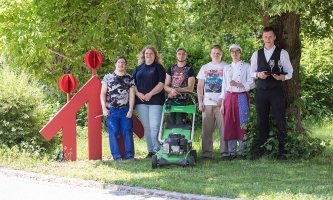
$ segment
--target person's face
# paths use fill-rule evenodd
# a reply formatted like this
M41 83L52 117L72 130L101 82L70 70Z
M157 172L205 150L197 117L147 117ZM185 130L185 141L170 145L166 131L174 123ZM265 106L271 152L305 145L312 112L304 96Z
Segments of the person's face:
M236 48L231 48L230 50L230 54L234 62L235 61L239 61L240 59L241 52L240 49Z
M120 60L119 58L115 64L116 70L119 71L124 71L126 68L126 64L127 64L125 60L126 59L121 58Z
M213 48L210 53L210 55L213 61L214 60L221 60L222 56L222 51L220 49L214 48Z
M151 49L147 49L145 52L145 59L146 63L150 64L154 62L155 58L155 54L153 50Z
M185 62L187 57L187 53L183 50L179 50L176 54L177 61L180 62Z
M273 31L268 31L270 32L263 32L262 38L264 42L265 46L265 48L269 50L270 49L274 46L274 42L276 38L275 33L274 35Z

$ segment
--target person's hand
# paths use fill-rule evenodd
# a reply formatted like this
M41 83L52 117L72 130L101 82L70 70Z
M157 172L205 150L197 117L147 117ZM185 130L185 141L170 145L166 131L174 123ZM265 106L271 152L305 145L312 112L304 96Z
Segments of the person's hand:
M281 74L279 75L275 74L271 75L277 80L285 80L285 75Z
M107 116L105 117L109 116L109 110L106 108L101 109L103 110L103 116Z
M269 74L265 74L266 71L261 71L263 72L258 72L258 77L261 79L265 79L269 76L271 76Z
M199 109L202 113L203 112L205 111L205 107L203 103L201 103L203 102L199 103Z
M172 91L168 94L168 98L173 98L179 94L179 92L174 89L172 89Z
M147 93L148 94L145 94L143 99L145 100L143 101L149 101L150 100L152 96L151 93Z
M131 118L132 116L132 111L128 111L127 115L126 116L127 118Z
M220 98L216 101L214 101L218 104L217 105L221 106L222 102L222 98Z
M143 93L137 92L137 94L136 94L139 99L143 102L144 100L145 95Z
M238 86L238 83L233 80L230 81L230 86Z
M222 104L220 108L220 112L223 116L224 112L224 105Z

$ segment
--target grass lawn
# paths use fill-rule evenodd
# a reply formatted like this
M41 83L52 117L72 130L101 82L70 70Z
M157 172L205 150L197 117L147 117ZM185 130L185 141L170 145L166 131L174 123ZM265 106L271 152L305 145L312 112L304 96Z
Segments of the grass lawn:
M215 150L214 158L210 160L201 160L201 133L199 129L196 132L194 143L194 147L198 152L198 160L194 168L189 167L165 166L152 169L151 164L151 159L145 159L146 153L146 145L144 139L135 138L136 161L128 161L116 162L112 160L110 155L107 134L103 133L103 160L99 161L93 161L87 160L87 139L84 134L78 135L78 150L77 155L79 159L75 162L56 162L48 159L34 158L28 156L10 152L0 149L0 167L4 167L12 169L18 169L33 172L69 177L100 181L107 183L175 191L186 193L201 194L224 197L251 199L333 199L333 125L330 122L318 124L307 124L305 127L312 130L315 137L330 140L331 144L325 151L323 155L312 159L308 161L294 160L281 161L264 159L256 160L243 160L223 161L219 156L219 144L217 132L215 138L214 146Z

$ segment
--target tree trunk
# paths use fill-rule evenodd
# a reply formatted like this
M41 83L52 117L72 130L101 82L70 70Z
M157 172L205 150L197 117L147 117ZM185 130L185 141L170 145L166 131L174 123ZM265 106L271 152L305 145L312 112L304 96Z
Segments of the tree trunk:
M301 89L299 77L300 66L301 52L301 43L299 35L300 21L300 15L293 12L289 12L283 14L279 16L275 16L275 22L273 26L275 28L277 37L275 41L276 45L286 50L289 54L292 66L294 71L292 79L288 80L284 82L284 86L286 105L286 112L287 116L294 116L296 120L296 132L299 133L302 131L301 118L300 113L300 109L295 102L300 100L301 94Z

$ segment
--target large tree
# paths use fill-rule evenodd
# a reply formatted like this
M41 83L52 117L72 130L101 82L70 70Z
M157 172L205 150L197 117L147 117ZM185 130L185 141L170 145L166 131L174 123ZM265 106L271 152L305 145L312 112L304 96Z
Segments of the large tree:
M195 14L196 18L201 23L194 23L195 29L204 32L206 36L214 39L222 32L238 35L239 32L243 32L250 29L259 39L261 29L265 26L272 25L277 31L277 38L275 42L277 46L286 49L289 53L292 65L294 69L293 78L285 82L284 86L286 98L287 114L295 116L297 121L296 132L302 131L299 103L301 95L301 89L299 75L300 70L301 48L301 34L311 37L324 37L330 34L332 30L330 25L333 21L333 5L332 1L294 0L279 1L257 0L249 0L237 1L233 0L217 1L209 1L193 0L191 4L190 10Z

